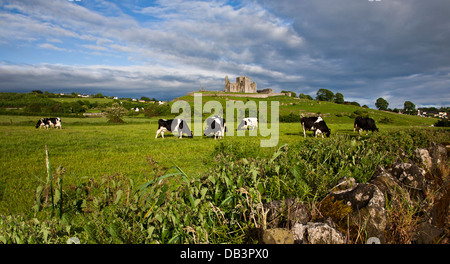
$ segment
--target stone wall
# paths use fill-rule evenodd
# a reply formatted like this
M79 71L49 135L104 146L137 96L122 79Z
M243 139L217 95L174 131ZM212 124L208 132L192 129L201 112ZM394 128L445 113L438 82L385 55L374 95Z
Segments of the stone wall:
M312 206L301 201L296 198L272 202L264 205L267 215L267 223L266 227L253 232L260 243L276 244L280 243L313 244L377 243L406 244L430 244L437 243L446 244L450 243L450 194L449 163L446 148L442 145L433 144L429 149L416 149L417 160L413 162L399 161L387 168L380 167L374 173L369 181L365 183L356 183L353 178L345 178L336 185L323 200L319 201ZM406 217L408 221L407 227L401 219ZM415 214L409 220L410 214L413 209Z

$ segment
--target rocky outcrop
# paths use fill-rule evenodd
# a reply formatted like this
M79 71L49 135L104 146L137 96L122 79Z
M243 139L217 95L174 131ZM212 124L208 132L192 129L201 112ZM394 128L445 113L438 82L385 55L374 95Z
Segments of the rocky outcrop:
M337 226L342 232L347 232L350 236L350 230L358 230L364 227L368 237L378 237L383 244L385 241L384 232L387 222L387 216L385 208L385 198L383 194L376 185L369 183L365 183L353 184L355 179L351 178L340 183L341 188L332 188L333 191L322 200L318 205L319 214L324 218L330 217ZM345 185L349 188L342 189ZM358 238L351 238L346 238L353 240Z
M450 231L450 193L449 166L446 147L434 144L429 149L416 149L417 160L413 162L398 161L387 168L378 168L367 183L356 183L355 179L351 178L342 179L329 193L325 198L314 205L314 211L305 204L297 199L288 199L281 201L274 201L263 206L267 211L267 229L263 233L266 238L262 243L289 243L292 237L292 243L305 244L324 244L365 243L366 238L374 238L381 243L417 243L424 244L440 242L449 243ZM402 217L410 217L410 226L401 231L398 221ZM275 239L272 232L279 236ZM268 231L272 229L279 231Z
M292 230L294 242L297 244L341 244L345 243L345 238L343 234L337 230L335 226L331 224L332 226L326 223L322 222L310 222L306 224L297 223L293 226Z
M309 210L305 204L297 199L286 199L281 201L274 201L264 205L264 209L267 210L267 228L285 227L288 228L292 227L296 223L301 223L306 224L310 220L311 216Z
M262 238L262 242L265 244L293 244L294 242L294 238L292 233L290 230L281 228L276 228L272 229L268 229L263 231Z

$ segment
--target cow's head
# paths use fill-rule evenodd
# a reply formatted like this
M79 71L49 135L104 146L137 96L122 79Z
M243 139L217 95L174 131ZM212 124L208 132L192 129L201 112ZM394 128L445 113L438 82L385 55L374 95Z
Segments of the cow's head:
M44 124L42 117L37 123L35 127L38 128Z
M194 136L194 135L190 129L188 128L186 131L187 136L188 134L188 138L193 138Z
M238 125L237 130L245 130L246 126L247 126L247 122L246 120L242 120L240 124Z

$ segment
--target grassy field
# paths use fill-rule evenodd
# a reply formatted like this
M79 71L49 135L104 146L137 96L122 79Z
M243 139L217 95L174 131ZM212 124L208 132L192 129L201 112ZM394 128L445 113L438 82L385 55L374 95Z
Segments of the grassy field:
M142 123L140 124L112 125L65 125L63 130L45 130L27 126L0 126L0 159L1 163L0 182L0 213L18 213L27 211L32 204L34 188L46 177L45 154L45 145L47 145L53 170L60 166L66 168L65 183L70 184L76 183L77 179L84 177L93 178L120 173L137 182L147 182L151 175L151 168L147 163L148 158L156 159L163 167L169 168L175 164L184 170L189 177L197 177L214 165L212 160L215 147L223 141L238 146L246 146L247 150L256 156L265 157L274 152L275 148L259 148L261 136L253 137L227 137L222 140L216 140L204 137L184 138L180 140L172 135L166 135L165 139L154 139L157 123ZM292 144L304 140L300 132L299 125L295 123L280 123L280 137L278 146L285 144ZM331 130L356 136L346 125L330 124ZM394 127L381 126L380 129L394 129Z
M34 126L38 118L34 116L10 116L2 115L0 119L0 214L23 213L31 208L35 187L46 177L45 145L47 145L53 170L60 166L66 169L65 180L67 184L75 183L82 177L95 178L119 173L136 182L146 182L152 175L148 160L155 160L166 169L176 164L191 178L198 177L214 166L213 155L216 147L223 141L238 147L245 148L245 153L255 156L266 157L272 154L276 148L284 144L294 144L303 140L300 123L280 123L278 146L271 148L259 148L260 141L264 138L259 135L255 137L227 137L221 141L203 137L186 138L181 140L171 135L167 135L165 139L155 139L158 118L125 117L126 125L108 125L106 118L62 118L63 130L48 129L36 129ZM401 115L362 108L351 105L339 105L332 103L293 99L288 97L275 97L267 100L276 100L280 102L280 114L292 113L309 115L321 114L332 131L332 135L340 134L357 135L353 131L353 120L351 116L357 110L372 117L378 122L383 119L390 120L389 124L376 123L381 131L418 127L428 127L437 121L432 119ZM216 100L225 105L227 100L242 100L242 98L203 97L203 101ZM178 98L193 103L193 96ZM308 136L313 136L309 131ZM255 99L257 103L261 100Z

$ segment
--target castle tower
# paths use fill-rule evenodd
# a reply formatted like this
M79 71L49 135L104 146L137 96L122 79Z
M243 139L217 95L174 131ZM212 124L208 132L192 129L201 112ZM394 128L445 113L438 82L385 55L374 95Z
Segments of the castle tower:
M240 76L236 78L236 83L231 83L226 75L225 80L225 92L230 92L251 93L257 93L257 87L255 82L252 83L249 77L244 76Z

